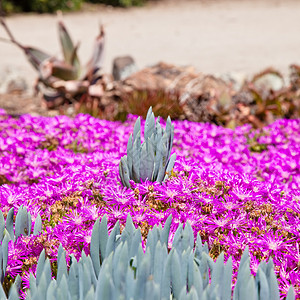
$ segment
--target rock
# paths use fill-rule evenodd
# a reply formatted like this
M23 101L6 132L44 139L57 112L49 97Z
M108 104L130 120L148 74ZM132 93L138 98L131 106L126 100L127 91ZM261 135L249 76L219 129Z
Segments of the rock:
M240 72L226 72L228 73L218 74L214 75L227 83L225 84L231 85L232 87L235 91L239 91L243 86L245 83L247 79L247 77L246 73Z
M177 117L185 115L189 120L196 121L211 121L211 115L215 114L216 109L220 113L224 110L229 110L228 106L232 106L232 98L234 91L222 79L196 72L194 68L190 66L177 66L161 62L153 66L138 71L121 81L115 81L111 89L105 89L104 95L101 99L101 103L104 111L109 107L113 107L114 103L126 103L125 110L132 106L136 107L141 101L156 106L155 98L162 97L161 101L169 101L165 104L171 106L173 114L178 107ZM139 101L134 105L134 101ZM135 113L141 113L140 111Z
M186 85L192 80L200 76L195 71L193 67L180 67L165 63L161 62L160 63L137 72L128 77L123 83L125 85L130 87L134 90L157 91L161 90L166 91L179 90L183 90Z
M28 90L28 86L24 76L22 76L18 70L11 69L7 69L0 73L0 92L1 94L10 93L23 93L27 91Z
M113 64L113 69L112 73L115 80L123 80L125 79L132 74L137 71L137 67L134 60L131 56L121 56L123 57L118 57L114 59Z

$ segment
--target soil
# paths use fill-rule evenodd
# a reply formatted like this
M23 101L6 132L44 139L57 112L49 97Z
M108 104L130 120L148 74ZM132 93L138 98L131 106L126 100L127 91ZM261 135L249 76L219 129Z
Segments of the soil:
M81 12L64 14L64 22L76 42L80 42L79 55L83 63L87 62L91 53L94 39L98 32L100 22L104 24L106 33L106 47L103 68L104 72L111 72L112 59L118 56L130 55L134 58L139 68L155 64L162 61L177 65L191 65L203 73L210 74L233 72L241 72L245 74L253 74L271 66L286 74L291 63L300 63L300 41L299 37L300 21L299 15L300 7L300 1L294 0L223 0L215 1L185 0L152 1L144 7L127 9L117 9L96 5L85 6ZM54 15L21 14L6 17L7 24L19 42L40 48L56 56L60 56L56 24L58 18ZM36 74L20 50L12 44L0 42L0 72L5 72L12 69L26 78L29 86L33 86ZM23 99L18 95L1 95L0 100L0 107L19 113L30 111L39 114L47 114L39 100L23 94ZM0 27L0 37L6 37L5 31Z

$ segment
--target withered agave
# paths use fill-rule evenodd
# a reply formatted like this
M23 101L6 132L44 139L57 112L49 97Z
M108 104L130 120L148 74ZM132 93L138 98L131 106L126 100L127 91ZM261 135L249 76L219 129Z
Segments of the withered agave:
M96 38L92 56L85 67L82 67L78 57L78 45L74 44L62 20L58 20L58 26L59 38L63 55L63 60L57 58L43 51L33 47L21 45L14 37L5 22L4 18L0 18L0 22L9 36L9 41L19 47L24 53L31 64L38 71L38 80L35 87L37 92L41 92L47 104L48 108L57 107L65 103L84 102L89 97L101 98L103 92L103 88L99 81L102 78L98 71L101 69L104 44L104 29L101 25L99 34Z

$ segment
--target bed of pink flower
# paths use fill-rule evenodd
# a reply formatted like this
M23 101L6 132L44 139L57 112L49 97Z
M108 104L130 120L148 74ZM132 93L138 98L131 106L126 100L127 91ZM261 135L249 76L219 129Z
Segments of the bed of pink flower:
M215 258L224 250L226 258L231 255L234 261L234 274L236 274L242 252L249 245L251 256L251 269L254 275L260 261L273 257L282 297L293 284L296 294L300 294L300 124L300 120L280 120L260 130L253 130L249 124L233 130L209 124L182 121L172 121L175 127L174 145L172 151L178 154L171 177L163 184L148 182L137 184L132 183L132 189L124 188L120 181L118 166L120 158L126 153L127 142L137 116L131 116L123 123L100 120L87 115L79 115L73 119L63 116L49 118L24 115L17 119L10 117L2 110L0 114L0 200L0 207L5 217L11 207L17 209L22 205L27 207L34 220L39 212L43 221L43 232L38 236L21 237L9 244L8 272L13 277L21 273L26 288L28 284L28 271L35 271L37 259L43 248L54 264L57 250L60 243L68 253L80 258L82 250L88 253L93 224L97 218L107 215L110 229L119 219L122 231L128 213L132 216L135 225L140 227L145 243L148 230L156 224L164 224L169 214L173 216L170 240L171 247L172 235L180 222L190 222L195 234L200 234L203 242L208 242L211 257Z

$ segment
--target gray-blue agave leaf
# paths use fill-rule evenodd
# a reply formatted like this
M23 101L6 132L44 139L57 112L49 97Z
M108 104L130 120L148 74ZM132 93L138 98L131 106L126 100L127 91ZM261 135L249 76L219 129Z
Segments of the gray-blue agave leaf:
M165 133L167 138L168 152L170 156L171 147L172 149L173 139L174 131L174 127L171 123L171 120L169 116L168 116L166 124Z
M164 244L165 244L166 247L168 247L168 243L170 228L172 221L172 215L170 214L166 221L164 225L164 227L160 232L160 241Z
M124 176L122 168L122 162L120 159L119 166L119 173L121 181L123 186L126 186L125 179L124 181Z
M0 286L0 299L5 299L3 300L7 299L6 295L3 289L2 284Z
M167 257L166 262L163 267L163 272L161 288L161 299L168 300L170 299L171 291L171 269L172 259L171 252L170 252Z
M11 300L19 300L20 298L20 296L18 292L17 288L15 284L13 284L10 288L9 293L9 295L8 299ZM6 299L5 297L4 299Z
M47 290L46 299L49 300L56 300L57 298L56 294L57 288L57 282L54 280L52 280ZM76 298L72 298L72 299L77 300Z
M4 281L5 273L4 274L5 270L3 268L3 255L2 246L0 243L0 281L2 285Z
M13 226L14 210L13 206L9 211L6 218L6 229L8 232L10 236L13 241L15 240L15 238Z
M66 257L65 252L64 252L62 247L60 243L57 259L57 265L58 263L57 270L57 281L59 282L61 281L63 276L68 277L67 266L66 261Z
M32 294L30 289L28 289L26 293L26 297L25 300L32 300Z
M127 145L127 162L129 173L129 177L132 178L132 174L133 160L133 144L132 135L130 134Z
M119 221L117 221L110 234L108 238L108 239L105 252L106 257L110 255L115 250L119 243L116 242L116 236L120 234L120 230Z
M42 274L39 281L37 285L37 288L35 294L33 295L33 299L45 299L45 297L49 284L48 284L46 279L46 275L47 274L43 273Z
M195 258L197 258L201 260L202 256L202 253L203 249L201 237L199 233L197 235L195 248L194 251Z
M276 276L274 272L274 269L272 269L272 270L267 278L268 280L269 289L270 293L270 299L278 300L280 299L280 295L279 291L278 282Z
M163 182L167 180L169 177L174 166L176 158L176 153L173 153L170 158L166 169L166 173L165 171L166 174L164 178Z
M137 255L138 249L139 246L141 241L141 237L142 237L140 228L136 229L136 230L132 239L131 245L129 245L129 257L132 257Z
M133 166L132 171L133 169L132 177L135 182L139 183L140 181L140 169L141 151L141 142L140 131L133 143Z
M134 292L136 288L135 289L136 283L135 276L136 270L133 269L132 266L128 265L126 274L125 285L126 288L125 297L126 300L134 299Z
M93 283L92 276L94 276L95 275L91 272L90 265L87 263L83 264L82 272L83 278L81 280L83 283L83 296L85 296L88 292ZM88 260L86 261L88 262ZM80 274L79 275L80 277Z
M184 229L182 224L179 225L175 233L172 245L172 248L176 249L179 254L188 249L188 248L193 249L194 244L194 240L193 231L190 224L187 222Z
M49 259L46 259L44 266L43 273L45 276L47 287L50 283L52 278L51 267Z
M22 206L20 206L17 213L16 217L15 226L15 237L17 238L21 235L27 236L29 234L29 228L28 213L26 208Z
M287 300L295 300L295 294L294 290L292 286L290 286L286 299Z
M201 274L203 286L203 290L205 290L209 283L209 262L211 259L208 254L207 254L204 252L202 252L202 256L200 265L198 265L199 270Z
M196 290L201 300L201 298L203 290L203 285L202 281L201 274L197 265L192 255L189 256L188 265L188 270L187 277L188 289L189 291L194 287Z
M36 272L36 285L38 286L43 273L45 262L45 250L44 248L40 254L37 265Z
M70 295L71 299L78 300L79 298L79 268L76 258L73 263L71 265L69 270L68 283Z
M4 217L2 211L0 211L0 242L2 241L4 236L5 222Z
M90 288L84 299L85 300L94 300L95 298L95 294L94 287L90 287Z
M108 235L107 222L107 218L106 214L105 214L102 219L100 223L99 231L99 235L100 239L99 238L100 247L101 261L101 265L103 262L105 257L109 255L109 254L106 253L106 249L108 240Z
M126 241L124 244L120 244L119 246L120 250L120 255L118 255L118 259L117 260L114 256L114 261L113 272L114 284L119 295L119 297L126 294L126 279L127 269L129 264L128 257L128 245Z
M247 295L248 292L249 294L249 290L253 288L252 287L244 284L249 282L249 280L253 280L254 287L255 289L255 283L253 277L250 272L250 259L248 256L247 259L243 260L243 264L239 267L236 285L234 290L233 297L234 300L242 299L240 295Z
M78 265L78 274L79 278L78 276L79 290L79 298L83 298L84 287L85 283L83 277L84 277L83 272L83 258L81 257L79 262Z
M1 283L3 283L3 280L5 276L6 270L8 259L8 244L10 240L10 238L9 233L7 236L6 234L2 242L2 252L3 258L2 256L3 261L2 268Z
M64 274L61 279L60 282L57 281L58 290L57 291L56 299L60 300L64 300L68 299L68 290L69 290L68 286L68 282L65 274ZM49 285L50 287L50 284Z
M250 276L247 281L241 282L239 284L239 292L237 300L238 299L253 300L257 300L257 293L253 276Z
M167 150L166 146L162 143L158 148L157 152L160 153L161 157L159 164L159 167L157 176L156 181L158 182L162 182L163 178L164 180L165 174L167 163L168 158L167 155Z
M175 232L172 244L172 250L175 249L181 254L183 250L185 247L182 245L183 241L183 225L184 224L180 223L176 231Z
M34 230L33 235L40 235L38 234L42 232L42 220L40 215L38 214L35 221Z
M152 280L148 280L146 284L145 298L143 299L148 300L160 300L160 286L157 284Z
M137 269L137 280L134 293L134 299L145 299L146 285L148 277L149 279L150 271L150 257L146 255L145 255L142 260L140 264Z
M240 262L239 268L243 268L243 264L246 263L248 264L249 254L249 248L247 245L242 255Z
M274 265L272 257L271 256L266 264L266 269L265 267L264 272L267 278L267 280L269 280L269 276L274 272Z
M156 145L156 150L155 154L154 167L152 179L152 181L157 181L160 166L162 162L162 158L164 153L163 150L164 150L161 139Z
M61 258L61 256L65 254L64 251L64 250L61 243L60 243L58 248L57 255L57 263L58 265Z
M36 279L32 273L30 273L29 277L30 291L33 296L36 292L37 287L36 283Z
M147 112L146 119L146 123L152 115L154 116L152 109L152 106L150 106Z
M145 179L151 180L153 171L154 163L154 153L152 148L151 145L147 139L142 145L141 150L140 170L140 179L143 181L147 180ZM148 151L147 152L147 147L150 150Z
M151 107L148 111L145 124L144 133L144 140L146 140L154 133L155 127L155 118L153 113ZM150 110L151 108L151 112Z
M139 116L135 123L133 133L133 144L138 137L140 138L141 130L141 121Z
M183 287L178 298L178 300L186 300L187 298L187 294L186 287Z
M155 251L157 243L159 239L159 235L157 226L154 226L152 230L149 231L147 238L147 243L146 245L147 249L150 249L152 255L151 260L151 267L153 266L154 260Z
M89 272L91 276L91 280L92 284L96 287L97 283L97 278L94 272L93 268L93 264L90 256L88 256L85 265Z
M14 284L15 288L16 286L16 288L18 292L21 288L21 285L22 281L21 276L19 274L15 277Z
M167 156L169 152L169 143L170 137L168 135L167 131L164 131L163 133L162 140L162 144L165 145L165 146L167 150Z
M144 251L141 244L140 244L138 248L137 254L136 257L136 264L137 272L140 268L141 264L144 259L148 259L150 263L151 258L151 254L150 249L148 249L146 248L145 254Z
M156 124L155 133L154 140L156 145L157 145L161 142L163 134L163 130L161 126L159 121L159 117L158 116ZM155 149L156 151L156 148Z
M97 278L100 271L100 233L99 235L100 230L100 226L99 217L94 224L91 237L90 250L90 254L93 265L93 268L96 276Z
M111 276L113 280L114 285L116 284L117 278L119 274L118 275L119 270L118 269L118 265L120 261L121 251L123 250L123 246L124 244L122 241L116 248L113 253L112 266L112 272ZM125 244L127 245L126 241ZM128 254L128 251L127 252Z
M32 218L30 213L29 211L27 215L28 221L28 228L27 232L29 232L27 234L28 236L31 235L32 225Z
M192 251L193 250L189 248L186 250L184 250L181 256L181 263L180 261L181 266L181 270L182 276L184 281L187 282L188 274L188 269L189 257L193 256Z
M223 275L224 267L224 253L222 252L218 257L215 264L211 277L211 283L210 287L212 291L213 290L220 284L220 281Z
M161 244L161 243L159 240L156 245L155 252L153 267L153 278L155 282L162 286L163 280L162 281L163 276L162 267L165 263L168 255L166 246Z
M96 289L95 294L96 295L95 300L103 300L101 299L113 300L113 294L114 286L111 278L112 266L112 261L113 253L111 253L104 261L100 272Z
M156 146L155 139L155 135L153 132L152 135L148 138L148 142L150 146L151 144L151 148L153 152L153 156L155 157L156 153ZM148 146L147 144L147 151L149 151Z
M259 299L270 299L269 285L268 284L267 279L263 270L258 267L258 268L255 279L256 287L259 287Z
M128 214L126 220L126 225L123 231L122 230L121 241L123 242L127 241L128 243L129 248L132 242L132 239L136 230L135 226L134 225L131 217L130 214Z
M123 156L120 161L119 167L122 183L125 186L129 188L130 188L130 184L129 182L130 178L129 175L129 171L127 163L127 156Z
M230 257L227 261L225 266L224 267L223 277L221 281L220 286L222 293L221 300L226 300L231 298L231 291L232 273L232 257Z
M202 299L201 296L199 296L196 289L194 288L196 287L192 287L190 291L185 296L185 292L183 287L182 294L182 296L181 294L179 300L195 300Z
M177 251L175 250L177 249L172 249L170 253L171 257L172 257L171 270L171 274L172 290L173 294L176 299L180 299L179 298L182 288L186 286L186 283L180 262L180 259Z

